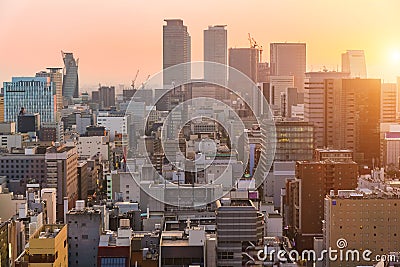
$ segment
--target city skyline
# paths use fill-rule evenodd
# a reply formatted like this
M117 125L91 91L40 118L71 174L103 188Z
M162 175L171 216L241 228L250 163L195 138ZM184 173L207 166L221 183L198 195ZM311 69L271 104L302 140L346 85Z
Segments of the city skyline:
M269 44L276 42L305 42L307 46L307 71L319 71L325 66L331 70L340 70L341 56L346 50L365 50L368 78L382 78L384 82L396 82L396 76L400 76L400 38L394 34L400 21L396 13L400 4L397 0L380 2L374 1L332 1L305 6L296 1L270 2L253 1L232 6L226 1L215 3L207 1L195 8L191 5L174 1L166 3L157 1L147 4L128 1L99 5L95 11L88 11L93 4L90 0L83 3L76 1L60 4L47 1L17 2L6 1L0 4L0 32L3 40L13 40L13 42L1 42L0 47L0 81L8 81L13 76L31 76L35 73L48 67L63 67L60 50L72 52L80 61L79 71L81 91L96 89L98 84L113 85L124 84L127 88L139 68L138 82L145 81L147 76L159 72L162 68L162 27L164 19L182 19L192 38L192 61L199 61L203 59L203 32L210 25L227 25L228 37L228 47L249 47L247 36L248 32L264 47L263 61L269 61ZM58 14L61 9L66 14L73 14L74 21ZM31 16L45 11L46 16ZM279 12L268 12L273 9ZM208 18L204 19L205 11Z

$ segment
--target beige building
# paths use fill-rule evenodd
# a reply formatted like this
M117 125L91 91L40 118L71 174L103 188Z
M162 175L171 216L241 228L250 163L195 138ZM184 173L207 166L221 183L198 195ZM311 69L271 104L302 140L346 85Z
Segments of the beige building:
M75 206L75 202L78 197L78 185L77 176L78 156L76 147L58 146L60 147L51 147L47 149L45 156L47 170L47 187L52 188L57 188L57 221L63 221L64 217L65 209L69 210ZM68 202L68 207L64 207L64 198L67 198Z
M68 266L68 255L67 232L67 225L51 225L47 224L39 228L33 236L29 239L29 243L26 247L24 252L16 259L15 264L16 267L39 267Z
M381 88L382 92L381 93L382 98L381 99L381 123L392 123L396 122L396 118L397 92L396 84L394 83L382 83Z
M325 248L340 249L337 245L339 239L345 239L348 245L342 250L359 250L361 259L363 250L370 250L372 253L370 258L375 260L375 255L381 255L400 250L400 227L399 223L400 209L400 190L395 190L390 192L386 191L374 192L367 190L363 192L359 192L352 190L339 191L337 195L328 195L325 197L324 232L324 244ZM336 262L328 262L326 266L330 267L337 266L373 265L365 262Z
M50 77L50 81L54 83L54 85L56 92L56 110L59 111L63 108L62 85L63 87L63 77L62 68L47 68L48 72L44 71L43 71L36 73L36 77Z
M4 96L2 95L0 95L0 122L4 122Z

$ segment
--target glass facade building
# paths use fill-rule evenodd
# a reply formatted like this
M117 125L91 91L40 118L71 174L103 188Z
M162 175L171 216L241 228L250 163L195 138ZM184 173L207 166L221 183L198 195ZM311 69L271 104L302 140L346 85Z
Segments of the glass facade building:
M4 92L4 113L5 121L12 121L16 122L22 106L28 114L39 113L41 122L51 122L55 121L56 103L56 94L54 86L49 77L13 77L11 82L3 82Z
M79 89L78 68L78 62L79 60L74 58L73 53L68 53L62 52L62 53L64 64L63 82L62 93L63 97L68 98L66 99L77 98L79 97Z

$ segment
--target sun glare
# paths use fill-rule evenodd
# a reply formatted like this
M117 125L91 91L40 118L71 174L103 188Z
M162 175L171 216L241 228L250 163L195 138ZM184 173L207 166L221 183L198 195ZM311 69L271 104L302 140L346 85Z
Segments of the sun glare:
M400 51L396 50L398 51L393 51L390 56L391 62L394 64L399 64L400 62Z

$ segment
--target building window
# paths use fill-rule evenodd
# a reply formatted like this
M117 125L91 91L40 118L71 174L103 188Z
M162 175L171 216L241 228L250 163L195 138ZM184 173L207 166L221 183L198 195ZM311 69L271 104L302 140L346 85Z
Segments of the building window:
M88 235L82 235L82 239L87 240L88 239Z

